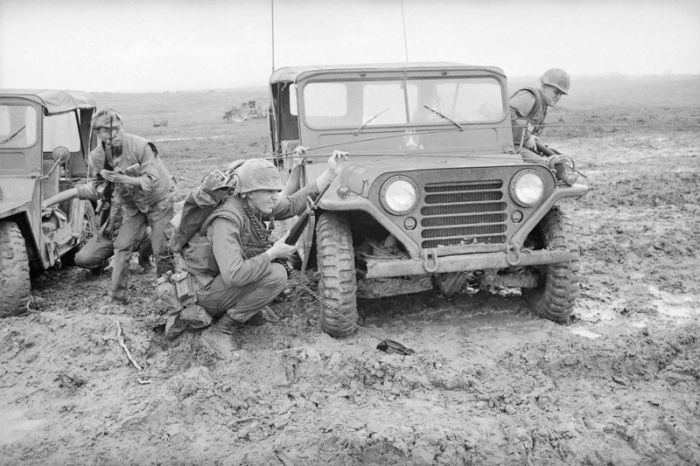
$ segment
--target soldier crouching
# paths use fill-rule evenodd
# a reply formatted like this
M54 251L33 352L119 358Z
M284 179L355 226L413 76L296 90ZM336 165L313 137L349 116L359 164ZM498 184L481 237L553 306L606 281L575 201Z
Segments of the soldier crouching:
M331 183L336 176L347 154L337 151L329 158L327 169L313 182L290 196L279 196L283 188L278 169L269 161L262 159L251 159L242 164L236 171L236 191L209 214L198 230L180 251L184 266L194 279L196 291L196 302L213 318L218 320L211 328L210 333L231 335L237 326L253 318L259 319L269 303L284 290L287 282L286 268L277 261L288 257L297 247L285 243L284 237L273 243L270 238L275 219L285 219L302 213L305 209L308 196L315 196Z

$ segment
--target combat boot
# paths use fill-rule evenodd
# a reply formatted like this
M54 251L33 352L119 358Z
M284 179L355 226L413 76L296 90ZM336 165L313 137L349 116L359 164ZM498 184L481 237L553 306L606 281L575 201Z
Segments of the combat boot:
M225 314L214 324L213 329L218 333L231 336L234 332L240 325L238 322L231 318L228 314Z
M225 313L215 324L202 331L201 338L204 345L208 347L222 359L226 358L231 353L239 349L238 345L235 341L232 336L237 327L236 321Z

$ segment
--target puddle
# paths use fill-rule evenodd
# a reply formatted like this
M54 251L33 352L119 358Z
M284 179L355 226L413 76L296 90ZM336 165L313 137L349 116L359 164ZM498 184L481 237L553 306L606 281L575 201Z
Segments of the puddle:
M573 334L581 336L592 339L595 339L601 337L601 335L597 333L581 328L573 328L569 330Z
M26 419L25 416L26 411L18 408L2 408L0 411L0 445L4 445L12 443L26 436L28 431L36 430L45 424L46 420L42 419L34 420Z
M649 292L655 298L650 301L657 309L660 314L676 320L684 320L700 316L700 299L697 295L681 294L673 294L662 291L653 286L649 286Z

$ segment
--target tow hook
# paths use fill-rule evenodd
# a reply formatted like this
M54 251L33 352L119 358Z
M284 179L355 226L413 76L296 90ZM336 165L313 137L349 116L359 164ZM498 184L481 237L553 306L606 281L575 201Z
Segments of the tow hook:
M506 262L511 266L515 266L519 264L521 257L521 252L519 247L511 242L506 243Z
M434 273L438 268L438 257L436 249L429 249L424 251L423 266L424 270L428 273Z

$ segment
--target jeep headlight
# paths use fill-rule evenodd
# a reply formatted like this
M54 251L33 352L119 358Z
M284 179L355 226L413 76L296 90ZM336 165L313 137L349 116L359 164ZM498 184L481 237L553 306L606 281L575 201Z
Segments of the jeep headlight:
M541 176L532 170L523 170L515 175L511 182L510 187L511 196L515 202L524 207L529 207L535 205L542 199L544 192L544 182Z
M414 182L409 178L402 176L389 178L383 185L380 194L380 199L383 206L386 210L394 214L399 215L403 214L411 210L417 204L417 188Z

